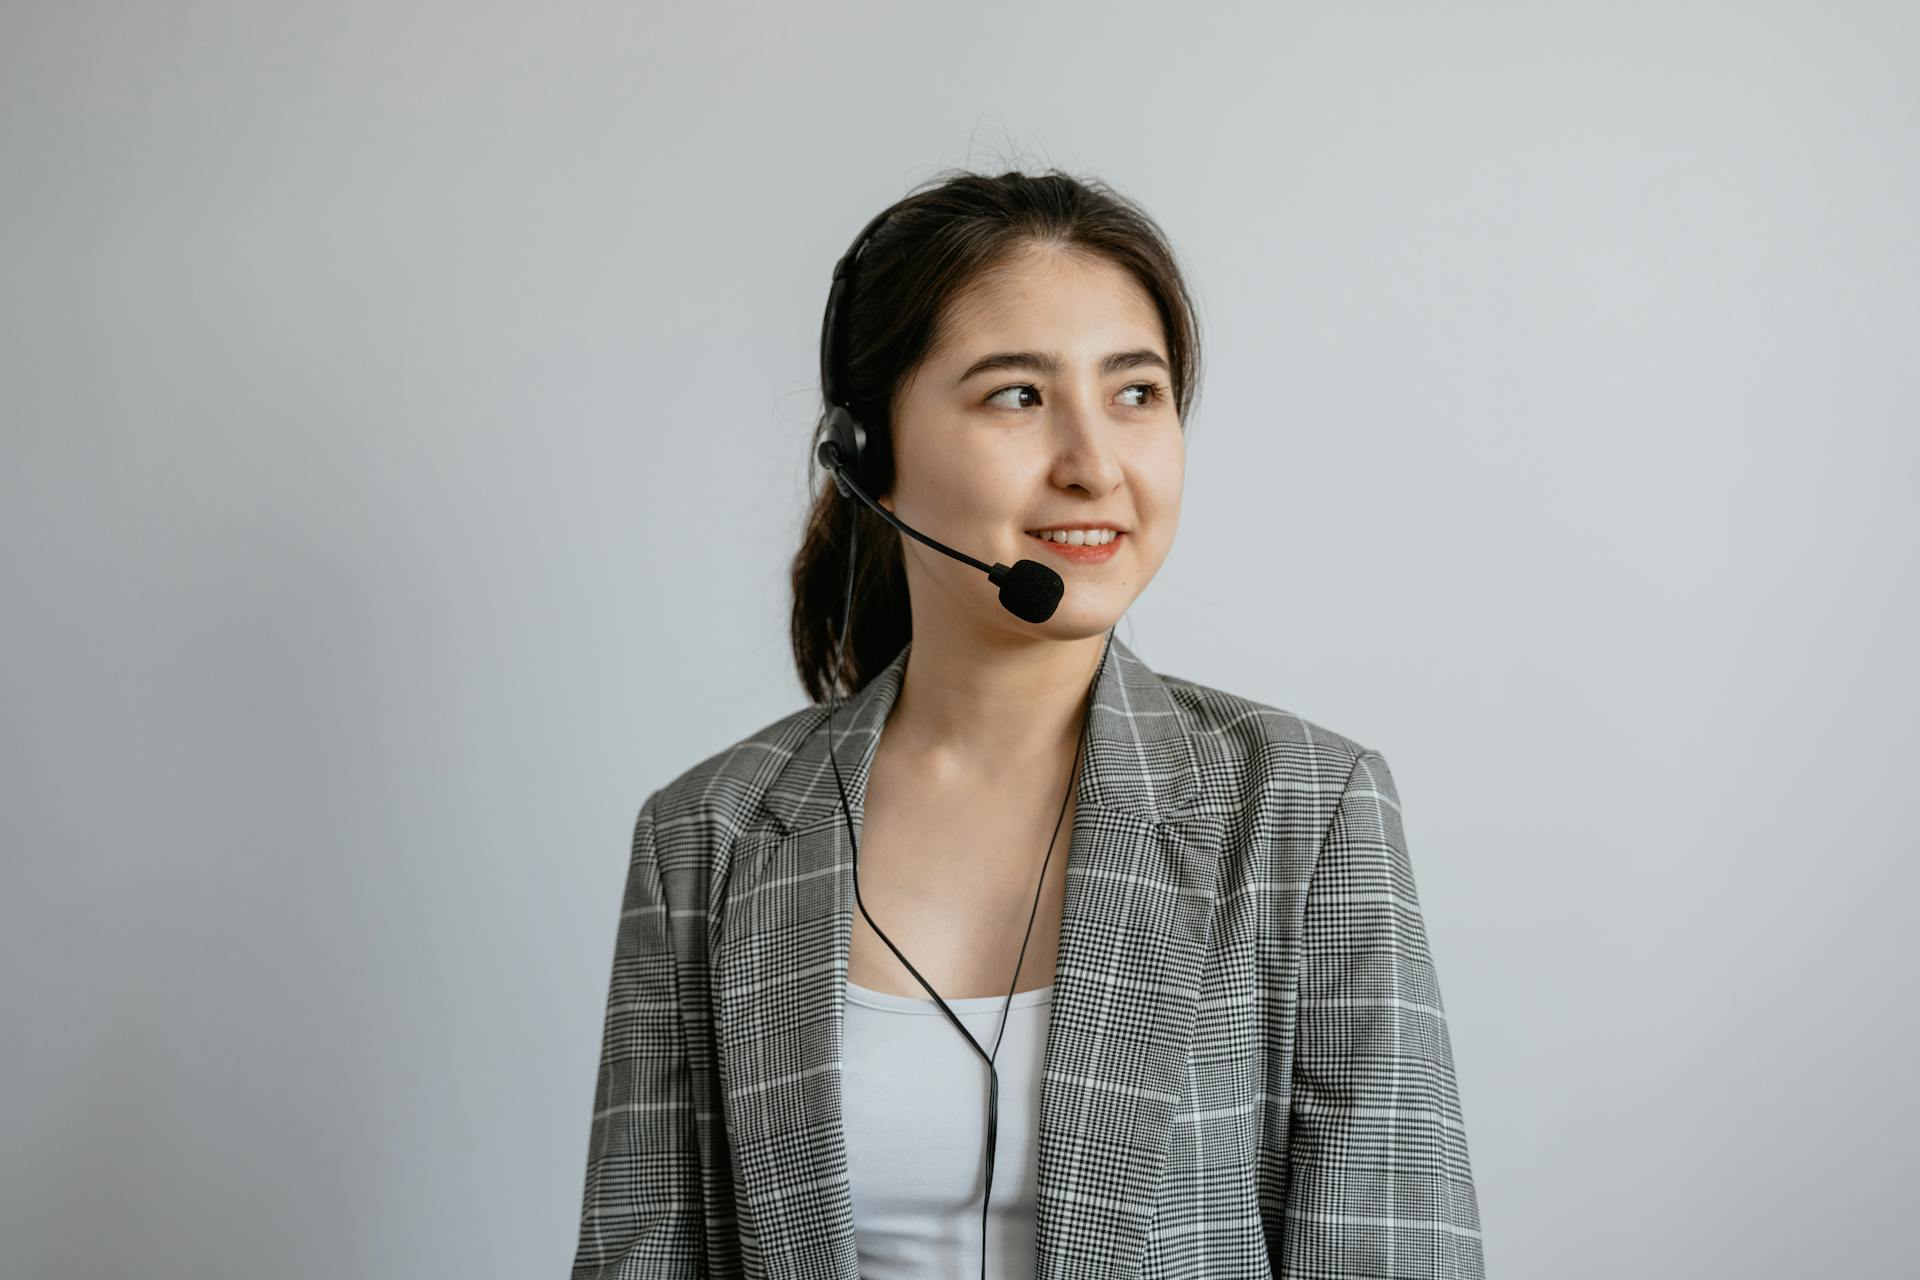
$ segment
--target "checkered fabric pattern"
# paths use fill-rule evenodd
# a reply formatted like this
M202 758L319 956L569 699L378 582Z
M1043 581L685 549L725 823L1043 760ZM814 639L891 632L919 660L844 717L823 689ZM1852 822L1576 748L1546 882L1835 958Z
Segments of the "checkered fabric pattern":
M1054 1280L1478 1278L1484 1275L1478 1210L1444 1009L1419 905L1394 779L1382 754L1291 713L1152 670L1109 633L1082 764L1042 1082L1036 1201L1037 1276ZM841 1106L845 979L854 913L851 850L827 748L825 707L799 711L699 763L647 796L639 812L613 958L573 1278L736 1277L855 1280L859 1274ZM874 750L903 680L911 645L833 714L834 747L858 832Z

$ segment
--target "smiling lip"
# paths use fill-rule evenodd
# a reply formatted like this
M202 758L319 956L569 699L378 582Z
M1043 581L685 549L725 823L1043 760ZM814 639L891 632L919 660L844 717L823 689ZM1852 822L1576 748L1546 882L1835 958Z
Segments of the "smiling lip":
M1099 563L1110 559L1122 545L1127 533L1117 533L1107 544L1099 546L1073 545L1038 538L1031 534L1025 534L1029 539L1042 544L1048 551L1076 563Z

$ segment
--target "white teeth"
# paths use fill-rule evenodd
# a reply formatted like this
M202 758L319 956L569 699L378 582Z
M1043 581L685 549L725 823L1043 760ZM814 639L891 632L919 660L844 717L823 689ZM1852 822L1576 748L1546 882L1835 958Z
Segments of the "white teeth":
M1041 539L1069 545L1088 545L1095 546L1104 545L1117 536L1117 531L1109 529L1098 529L1094 530L1076 530L1036 531L1033 535Z

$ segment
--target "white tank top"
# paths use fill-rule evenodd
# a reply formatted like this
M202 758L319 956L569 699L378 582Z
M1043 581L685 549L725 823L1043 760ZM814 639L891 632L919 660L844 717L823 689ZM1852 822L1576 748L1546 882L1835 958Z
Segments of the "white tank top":
M865 1280L976 1280L980 1277L989 1067L932 999L879 992L847 983L843 1107L860 1275ZM945 1000L986 1054L993 1054L999 1080L997 1145L986 1231L987 1278L1030 1280L1035 1271L1035 1201L1040 1084L1052 987L1006 995Z

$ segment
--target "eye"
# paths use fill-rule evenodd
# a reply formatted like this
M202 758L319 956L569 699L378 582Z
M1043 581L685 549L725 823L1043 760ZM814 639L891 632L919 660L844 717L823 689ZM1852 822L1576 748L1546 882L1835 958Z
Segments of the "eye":
M1152 408L1169 397L1169 389L1163 384L1155 382L1138 382L1123 388L1121 392L1142 392L1141 397L1126 407L1135 408ZM986 403L992 405L996 398L1011 392L1028 391L1037 394L1038 389L1031 384L1013 384L990 393L986 398ZM1011 409L1026 407L1008 404L1003 404L996 407Z
M992 404L999 397L1009 392L1028 391L1038 391L1029 384L1015 384L990 393L986 399L987 404ZM1008 408L1017 408L1025 406L1002 404L995 407Z

